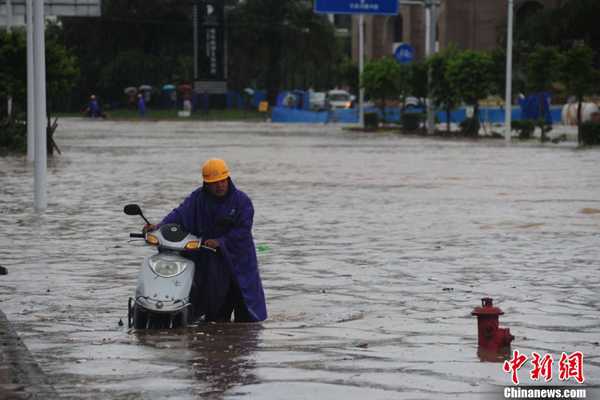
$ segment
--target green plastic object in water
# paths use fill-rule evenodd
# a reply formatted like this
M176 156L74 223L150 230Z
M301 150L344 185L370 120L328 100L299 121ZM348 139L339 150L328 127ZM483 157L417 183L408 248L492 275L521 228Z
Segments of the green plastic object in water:
M271 251L275 249L273 247L269 247L261 245L258 246L258 251L260 252Z

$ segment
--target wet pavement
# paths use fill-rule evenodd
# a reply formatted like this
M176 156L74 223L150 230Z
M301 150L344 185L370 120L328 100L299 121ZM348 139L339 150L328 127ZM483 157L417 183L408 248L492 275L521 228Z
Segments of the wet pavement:
M556 144L514 143L507 147L502 140L459 141L343 131L339 125L289 125L224 122L123 122L62 119L54 138L64 154L48 159L48 210L42 215L33 213L33 168L21 157L0 157L0 262L10 273L0 278L0 307L61 398L87 399L100 398L145 399L163 398L362 399L500 398L503 388L512 385L500 362L483 362L478 356L476 318L469 314L487 296L506 312L499 322L516 336L512 347L529 356L535 351L555 358L553 384L589 389L588 399L600 385L600 261L600 149L578 149L573 141ZM127 329L127 299L134 293L140 260L152 250L140 243L127 243L129 232L140 230L143 220L122 214L124 204L139 203L150 220L158 221L199 184L201 164L210 157L221 157L228 162L235 184L252 198L256 211L253 230L256 244L274 248L258 254L270 319L261 324L204 324L172 332L133 332ZM557 379L560 354L583 352L585 385ZM519 370L520 381L531 386L530 365Z

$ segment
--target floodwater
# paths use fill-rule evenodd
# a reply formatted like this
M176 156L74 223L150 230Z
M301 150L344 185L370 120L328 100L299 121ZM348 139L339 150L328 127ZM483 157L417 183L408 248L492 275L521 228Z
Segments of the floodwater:
M489 296L505 313L499 323L517 337L512 347L531 358L531 353L550 354L555 359L553 384L592 389L600 386L600 177L600 149L578 149L574 143L505 145L502 140L456 141L383 134L362 134L343 131L340 126L166 121L123 122L62 119L55 137L62 154L48 159L48 210L42 215L33 212L33 168L21 157L0 157L0 262L10 273L0 278L0 306L61 396L79 399L232 398L259 399L410 399L499 397L511 378L499 362L483 362L478 356L476 318L469 313ZM251 196L256 210L253 229L256 244L274 248L258 255L270 319L261 324L205 324L170 332L134 332L127 329L127 301L134 291L141 258L153 250L140 243L127 243L129 232L139 231L144 221L122 213L125 203L140 203L147 218L157 222L199 185L201 164L212 156L226 159L236 186ZM577 351L583 352L585 384L558 380L558 359ZM522 385L542 384L530 379L530 364L518 370Z

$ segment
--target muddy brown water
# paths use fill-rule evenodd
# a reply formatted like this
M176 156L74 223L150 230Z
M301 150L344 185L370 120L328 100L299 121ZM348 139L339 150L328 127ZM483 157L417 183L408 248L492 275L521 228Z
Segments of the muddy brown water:
M476 398L499 395L511 382L501 363L483 362L478 358L476 320L470 313L483 297L491 297L505 313L500 322L517 337L512 347L529 356L533 351L554 357L556 377L561 353L583 352L585 386L568 380L567 385L592 389L600 385L600 290L598 253L600 232L600 149L577 149L573 143L546 145L516 143L506 147L503 141L459 141L344 132L339 126L285 125L254 123L124 122L63 119L55 136L63 154L48 159L48 210L41 215L33 212L33 168L21 157L0 157L0 262L10 273L0 278L0 306L62 398L224 398L299 399L303 398L384 399ZM204 324L172 332L133 332L117 324L126 321L126 305L135 288L140 261L151 249L139 243L127 243L128 234L141 228L142 220L122 214L124 204L139 203L147 217L157 222L199 184L201 163L214 156L227 160L235 184L251 196L256 210L254 230L255 243L274 248L258 255L270 319L261 324ZM519 371L520 379L531 385L528 366ZM554 378L553 386L566 383Z

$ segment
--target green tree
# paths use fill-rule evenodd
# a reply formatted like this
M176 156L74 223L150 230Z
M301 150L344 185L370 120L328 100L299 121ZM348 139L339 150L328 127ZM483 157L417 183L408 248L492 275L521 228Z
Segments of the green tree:
M594 93L600 80L600 72L594 68L594 53L589 47L578 45L573 45L570 49L558 55L554 65L557 71L557 75L558 81L565 85L567 91L576 97L578 101L578 107L577 112L579 125L581 118L581 112L583 96Z
M260 77L266 88L269 104L275 104L278 93L285 85L286 79L291 90L299 83L296 78L301 75L302 87L306 90L313 80L307 77L308 72L314 75L322 73L333 75L333 67L341 60L340 43L335 36L335 29L325 16L314 13L310 2L289 0L247 0L231 11L228 27L230 54L235 54L237 62L230 67L231 79L236 82L236 86L247 86L250 79Z
M340 66L339 71L340 78L343 84L348 85L351 93L358 93L359 89L359 68L357 62L353 62L349 60L344 60Z
M361 77L361 87L365 88L366 95L378 101L385 122L385 111L388 100L392 99L396 99L401 92L407 92L408 82L408 68L403 63L402 65L391 59L382 59L378 61L366 63L364 67L364 71Z
M479 100L485 98L489 95L491 88L491 73L490 75L491 61L490 56L482 52L467 50L455 58L449 60L447 72L447 77L453 90L459 94L461 100L466 103L474 106L474 115L477 119L479 115Z
M11 119L13 124L15 120L23 118L27 110L27 99L26 34L25 30L17 30L9 33L0 30L0 59L4 61L0 65L0 102L1 106L0 119L5 118ZM68 53L64 47L58 44L54 38L47 34L45 42L46 70L46 87L48 123L50 126L50 117L53 105L65 100L65 96L75 84L80 73L75 65L76 59ZM11 116L6 115L6 99L9 95L12 99L13 112ZM50 139L47 143L53 143Z
M412 62L408 65L409 71L409 83L411 95L420 99L428 97L429 66L426 61L415 61L417 62Z
M76 57L69 54L68 50L63 46L58 43L58 37L46 34L45 50L46 68L46 87L48 106L47 104L48 116L52 112L56 111L61 105L68 104L71 99L70 95L72 87L74 88L80 77L80 70L76 67L77 62Z
M443 109L446 113L447 127L447 132L450 132L451 115L451 111L457 108L460 102L460 95L452 84L447 73L450 63L458 58L459 54L456 46L451 45L446 49L439 53L434 54L428 59L428 63L432 71L432 78L429 85L432 92L434 107Z
M597 17L600 13L600 2L596 0L579 0L573 1L559 0L556 7L546 9L531 16L525 20L521 26L517 27L515 41L522 43L530 48L535 44L558 46L561 50L566 50L574 43L584 44L595 52L595 64L598 68L600 64L600 25ZM525 48L526 53L529 48Z
M143 83L157 86L166 83L190 83L193 78L193 33L192 8L198 2L194 0L102 0L101 5L102 18L60 17L60 24L50 28L58 38L59 43L65 46L77 59L77 66L82 74L72 95L74 104L79 108L87 104L90 94L102 95L108 100L118 101L123 98L123 89L136 83L130 82L117 93L111 87L109 93L102 92L106 87L106 81L100 86L101 77L105 67L114 70L114 61L121 52L136 51L148 56L160 58L160 69L152 76L152 80Z
M555 73L554 65L558 55L558 49L553 46L543 46L537 43L533 50L526 57L527 60L525 70L525 82L530 92L535 93L540 93L540 107L542 120L545 120L547 110L545 108L543 93L547 90L553 80ZM541 124L541 141L546 141L546 137L545 124Z
M533 50L527 54L527 62L525 68L525 82L530 92L535 94L546 91L555 77L554 70L554 65L558 55L558 49L553 46L543 46L539 44L536 44Z
M102 69L99 79L98 86L98 90L106 97L112 99L119 99L123 97L123 89L129 86L134 86L138 87L149 82L155 82L159 81L162 70L161 60L156 56L145 54L139 51L133 50L128 50L120 53Z
M27 71L26 60L26 38L24 34L18 31L10 33L3 30L0 33L0 67L0 119L14 116L19 112L25 112L26 108L21 107L26 103L26 75ZM10 96L12 100L12 116L7 116L7 100Z

